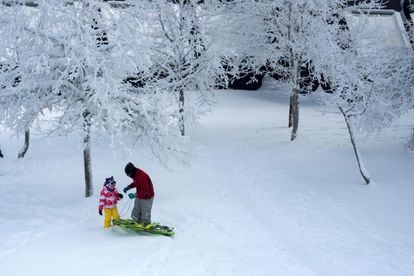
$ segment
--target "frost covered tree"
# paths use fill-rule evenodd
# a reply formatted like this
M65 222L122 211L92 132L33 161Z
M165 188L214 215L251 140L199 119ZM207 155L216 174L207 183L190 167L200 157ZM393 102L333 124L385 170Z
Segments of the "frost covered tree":
M168 91L176 100L177 106L174 117L178 120L181 135L186 135L186 127L196 121L199 115L203 113L203 106L208 106L212 101L212 91L218 82L226 78L222 62L228 54L226 47L220 47L221 40L217 40L217 34L220 30L220 23L217 18L217 5L220 1L176 0L178 1L160 0L143 3L144 6L136 6L137 12L147 25L142 34L151 44L149 55L151 62L151 66L149 72L140 72L146 87L151 87L155 91Z
M391 35L386 32L387 27L379 25L371 9L354 11L354 17L351 12L343 15L348 23L347 27L339 29L335 36L338 43L325 48L328 54L324 64L318 64L325 73L326 81L332 89L332 94L322 97L324 102L338 107L345 120L360 172L366 184L370 184L370 177L362 162L357 145L357 133L366 133L379 132L387 127L406 111L413 108L414 70L414 55L407 39L407 44L396 43L390 39ZM397 37L404 37L406 33L399 33Z
M380 6L376 1L359 1L357 6L349 6L349 1L324 1L320 0L308 1L297 0L275 1L257 1L242 0L233 2L240 17L249 24L241 31L245 41L254 48L246 49L254 54L247 60L257 68L265 65L270 72L289 84L291 91L289 121L292 126L291 140L295 139L299 120L299 93L316 89L318 84L332 93L326 95L326 101L338 107L346 122L360 171L366 183L370 182L368 174L364 168L358 150L354 132L358 130L364 132L383 129L402 113L412 106L412 53L401 49L371 43L374 35L377 39L387 37L378 26L374 33L367 27L368 17L363 17L350 32L346 24L347 20L346 15L354 11L360 14L369 13ZM371 51L366 51L369 45Z
M168 129L169 124L159 125L167 120L164 110L162 94L154 96L148 90L129 90L123 80L132 72L145 66L140 55L140 42L136 36L131 35L137 26L130 9L112 10L109 5L99 1L79 1L70 6L55 4L52 21L57 31L53 36L58 37L59 44L63 47L63 57L59 60L60 75L53 87L53 91L58 95L56 108L59 112L56 125L60 131L69 132L81 130L83 137L83 149L86 187L85 196L92 196L91 141L92 129L103 132L115 142L120 142L126 137L131 137L135 140L147 137L151 140L161 139L157 132L157 128Z
M78 17L76 13L72 12L75 5L69 6L57 1L47 3L39 1L34 8L11 4L2 11L8 16L7 24L2 31L2 36L6 51L3 55L3 63L5 68L2 72L3 92L1 96L4 123L17 132L24 128L26 140L28 140L28 129L38 117L45 108L53 108L62 107L62 99L67 99L68 91L67 86L76 87L73 81L74 72L70 72L73 68L67 65L72 57L68 56L71 52L69 47L74 38L65 28L65 16L71 15L71 19L79 25L83 24L77 21ZM91 194L91 179L87 179L86 197ZM24 153L24 148L19 155L20 158ZM59 128L64 126L59 124ZM89 137L88 133L84 137Z
M323 72L313 65L322 62L327 54L324 49L331 44L336 44L336 39L329 33L335 33L340 22L332 20L334 15L343 14L348 8L347 1L341 0L326 1L322 0L286 0L282 1L260 0L256 1L250 0L235 0L233 4L243 22L249 22L250 24L243 23L244 37L244 43L250 46L246 51L251 57L247 60L256 68L265 67L267 72L285 82L289 85L291 92L290 96L289 127L292 127L291 140L296 139L299 122L299 98L301 93L306 93L317 88L318 81L323 81Z
M45 41L40 37L36 35L35 27L39 24L39 12L28 7L17 5L4 5L0 11L2 20L0 32L1 39L0 66L0 78L1 82L0 93L0 112L3 123L17 134L24 134L25 140L23 148L19 152L18 157L23 158L27 151L29 146L30 128L45 106L39 99L39 94L46 92L48 84L46 80L48 77L43 70L46 62L42 47L45 45Z
M22 89L12 90L6 94L2 93L1 99L6 103L4 110L7 114L25 114L35 117L47 107L54 113L49 127L54 133L66 135L73 132L82 134L85 175L85 197L92 196L93 190L91 160L91 138L93 133L103 133L115 144L123 146L141 141L148 142L157 156L168 156L181 150L182 141L174 138L174 132L177 128L170 116L168 94L163 92L155 93L148 88L132 87L125 81L126 77L137 71L146 71L148 56L142 49L146 47L138 33L140 23L133 13L133 9L113 9L107 3L100 1L75 1L68 3L60 1L38 1L33 14L22 13L18 22L11 22L10 27L25 21L23 28L28 32L19 33L20 38L40 40L38 44L25 49L24 44L12 39L12 33L4 28L3 36L11 39L4 54L10 61L18 55L9 53L24 53L25 58L11 64L17 64L15 75L21 76L21 82L28 82L28 92ZM16 128L24 127L26 121L22 115L16 115L13 120L6 119L10 125ZM11 18L16 18L18 10L11 6ZM30 100L37 107L36 111L29 112ZM12 81L3 74L4 79Z

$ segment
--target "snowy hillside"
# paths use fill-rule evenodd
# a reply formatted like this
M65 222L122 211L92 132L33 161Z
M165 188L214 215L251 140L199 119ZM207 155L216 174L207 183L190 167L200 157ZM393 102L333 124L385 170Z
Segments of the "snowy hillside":
M379 136L366 137L360 141L361 155L374 183L366 186L359 174L344 121L336 110L329 110L316 104L310 96L301 101L299 137L290 143L290 131L287 127L288 99L286 92L272 93L268 85L258 91L218 91L213 113L203 118L200 127L191 133L195 156L188 165L174 164L167 170L145 148L126 155L108 148L106 136L95 140L92 149L95 197L84 199L81 137L62 138L33 136L28 154L22 161L15 158L22 142L1 129L0 144L5 158L0 160L0 275L14 276L77 275L332 275L414 275L414 153L406 148L413 122L413 113L404 117ZM103 218L98 215L98 194L105 177L113 175L120 190L131 182L122 171L129 160L145 170L152 176L156 192L153 209L153 220L174 226L176 230L175 238L126 234L102 228ZM125 198L117 205L122 217L129 217L133 205Z

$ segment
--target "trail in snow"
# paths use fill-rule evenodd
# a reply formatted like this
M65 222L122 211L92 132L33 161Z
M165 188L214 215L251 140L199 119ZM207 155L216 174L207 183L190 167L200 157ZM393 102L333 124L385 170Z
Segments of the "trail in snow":
M352 187L352 192L363 194L366 198L355 196L356 202L343 200L344 196L353 196L333 193L333 189L344 190L342 185L354 185L359 182L354 165L349 163L339 164L337 155L349 157L346 128L335 129L332 134L331 128L325 127L310 129L305 126L301 128L308 136L300 142L286 143L286 139L289 135L287 128L280 127L284 120L279 120L280 125L269 123L264 125L241 127L239 132L234 136L239 138L232 142L233 152L227 147L223 150L233 157L238 166L234 170L234 163L218 161L216 165L224 171L231 172L233 185L227 185L229 194L238 196L237 202L244 202L248 215L256 218L268 231L279 242L306 267L315 274L341 274L345 272L353 274L371 274L379 268L384 275L409 271L414 271L414 265L410 246L392 239L392 235L385 235L377 228L385 226L376 222L369 207L364 207L375 200L388 198L376 198L375 185L372 192L361 186ZM315 118L319 115L311 109L301 116ZM409 173L409 166L403 164L402 170ZM363 213L368 211L365 216L355 216L355 212ZM402 169L399 163L394 163L395 169ZM352 182L345 179L358 180ZM246 129L251 130L246 135ZM228 161L229 157L221 159ZM317 146L309 150L310 146ZM292 240L292 236L299 238ZM230 113L227 117L233 118ZM223 144L215 140L217 144ZM354 173L355 177L350 177Z
M278 95L267 93L271 89L257 92L245 91L224 92L217 95L218 105L210 115L202 119L200 128L192 132L193 146L198 149L196 158L188 165L177 165L172 169L162 168L144 148L124 155L115 154L107 146L105 139L99 138L92 148L95 197L84 200L81 152L78 137L33 139L28 155L24 160L15 160L10 156L21 147L19 141L1 136L0 143L8 155L0 161L0 275L143 275L407 275L414 270L414 226L410 218L413 207L414 154L404 149L404 132L410 121L403 119L380 137L367 137L360 145L362 156L374 180L371 186L362 185L345 126L338 114L320 112L320 108L310 98L302 99L299 135L296 141L290 142L290 131L287 127L288 99L286 94ZM156 195L153 210L153 220L176 227L176 234L174 238L124 234L102 229L102 218L97 214L98 194L105 177L114 175L120 190L131 181L123 174L123 167L129 160L148 171L153 179ZM128 215L127 198L117 206Z

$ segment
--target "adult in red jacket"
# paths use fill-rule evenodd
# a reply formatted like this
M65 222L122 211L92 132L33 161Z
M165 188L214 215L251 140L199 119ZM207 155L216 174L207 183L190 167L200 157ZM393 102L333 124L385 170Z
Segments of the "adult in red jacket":
M131 217L135 220L144 225L151 224L151 213L154 195L154 190L153 185L151 179L147 173L140 169L135 167L131 162L126 165L125 170L126 175L132 178L133 182L123 189L125 194L129 189L136 188L136 194L129 194L130 199L131 198L135 197L135 202L134 207L132 211Z

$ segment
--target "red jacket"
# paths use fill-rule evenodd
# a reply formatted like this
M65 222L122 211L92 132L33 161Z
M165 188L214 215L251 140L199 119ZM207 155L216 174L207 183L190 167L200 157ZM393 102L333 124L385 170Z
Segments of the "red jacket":
M137 198L144 199L149 199L154 197L154 190L152 182L150 178L147 173L146 173L142 170L138 168L136 168L135 176L134 176L133 180L134 182L128 185L128 189L135 188L138 190L136 192Z
M106 184L104 184L104 186L100 193L99 206L99 210L101 210L105 208L111 209L116 207L119 199L119 194L117 189Z

